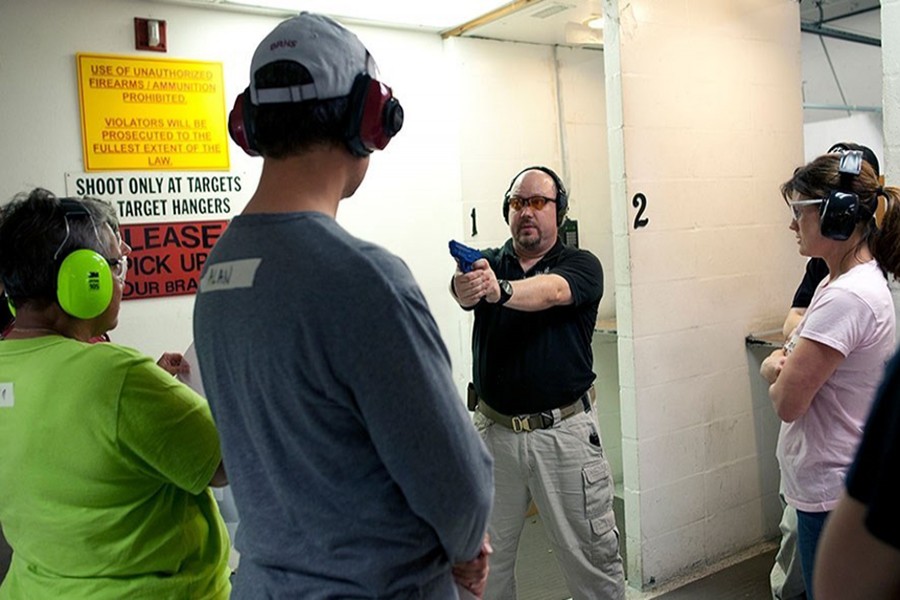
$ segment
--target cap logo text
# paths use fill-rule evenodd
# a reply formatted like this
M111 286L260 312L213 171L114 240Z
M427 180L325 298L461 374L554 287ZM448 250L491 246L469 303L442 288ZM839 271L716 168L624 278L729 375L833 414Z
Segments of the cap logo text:
M270 46L270 51L272 51L281 48L295 48L297 43L296 40L280 40L273 42Z

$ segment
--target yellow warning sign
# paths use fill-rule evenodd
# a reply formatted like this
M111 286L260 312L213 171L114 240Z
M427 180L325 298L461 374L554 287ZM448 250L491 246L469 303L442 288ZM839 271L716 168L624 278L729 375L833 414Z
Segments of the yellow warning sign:
M78 53L76 57L80 99L84 164L85 171L131 170L228 170L229 161L222 63Z

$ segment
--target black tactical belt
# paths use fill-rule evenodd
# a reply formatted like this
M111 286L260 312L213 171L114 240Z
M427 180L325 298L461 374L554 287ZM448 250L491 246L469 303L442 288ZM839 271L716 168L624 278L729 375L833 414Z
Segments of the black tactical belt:
M572 403L554 410L531 414L512 416L505 415L496 411L486 404L483 400L479 400L476 408L479 412L493 421L512 430L517 433L524 432L529 432L540 429L548 429L558 422L580 413L590 411L591 406L589 393L585 392L579 399ZM553 416L558 411L558 417Z

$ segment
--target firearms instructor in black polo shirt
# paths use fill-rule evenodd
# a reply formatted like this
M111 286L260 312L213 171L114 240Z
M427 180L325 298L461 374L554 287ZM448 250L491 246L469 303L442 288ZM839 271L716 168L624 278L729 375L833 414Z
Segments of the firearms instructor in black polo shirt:
M592 253L564 245L557 233L568 207L568 195L561 179L549 167L528 167L514 177L504 197L503 212L513 236L500 248L484 250L469 272L456 271L451 283L451 293L463 309L476 311L473 336L474 387L469 408L476 407L475 423L494 457L495 495L489 530L494 551L484 599L516 599L515 564L517 549L529 503L535 501L571 595L577 599L624 599L624 577L613 510L613 481L592 410L591 393L594 378L591 341L603 288L603 274L600 262Z

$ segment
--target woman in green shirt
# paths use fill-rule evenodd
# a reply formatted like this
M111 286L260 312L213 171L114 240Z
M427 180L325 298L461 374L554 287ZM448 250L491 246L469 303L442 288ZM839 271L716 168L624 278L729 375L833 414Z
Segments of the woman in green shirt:
M208 486L226 484L217 434L207 403L144 355L116 344L90 344L89 340L116 327L130 248L120 240L112 207L94 199L59 199L43 189L18 196L0 210L0 278L16 311L16 326L0 345L0 524L14 552L10 569L0 588L0 598L106 599L133 598L226 599L230 592L227 533Z

